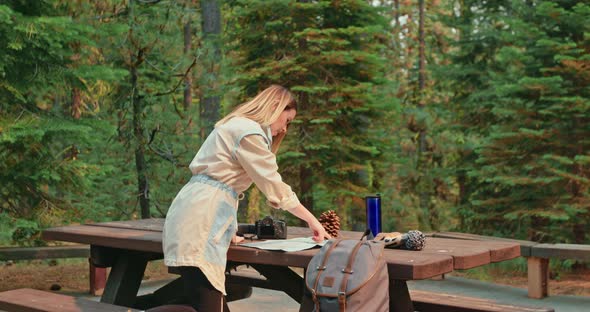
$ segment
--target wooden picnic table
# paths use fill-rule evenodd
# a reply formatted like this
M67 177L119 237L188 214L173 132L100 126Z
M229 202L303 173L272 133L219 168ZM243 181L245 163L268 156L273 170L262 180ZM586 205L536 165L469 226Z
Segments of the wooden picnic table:
M100 302L145 309L158 303L143 300L137 295L147 262L163 258L162 243L162 231L164 219L145 219L139 220L76 225L52 228L43 231L42 235L43 239L87 244L91 245L91 259L96 266L112 267ZM478 241L428 237L423 251L412 251L393 249L386 249L385 254L390 280L390 311L414 311L406 281L432 278L457 270L468 269L492 263L512 259L520 256L520 244L510 242ZM306 268L313 255L318 252L318 248L295 252L271 251L237 245L231 245L228 252L228 262L235 264L247 264L262 274L273 288L283 291L301 304L304 289L304 279L288 267ZM178 295L182 285L178 278L155 292L158 297L168 297ZM306 228L289 226L288 231L288 238L311 236L311 231ZM361 239L362 232L341 231L341 237L348 239Z

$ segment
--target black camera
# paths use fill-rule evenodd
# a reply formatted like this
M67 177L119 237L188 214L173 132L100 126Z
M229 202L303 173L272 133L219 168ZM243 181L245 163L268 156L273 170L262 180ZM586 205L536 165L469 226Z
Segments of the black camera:
M256 221L254 225L248 224L240 224L238 227L238 234L255 234L258 239L287 239L287 226L285 221L281 220L274 220L271 216L267 216L262 219L257 221Z

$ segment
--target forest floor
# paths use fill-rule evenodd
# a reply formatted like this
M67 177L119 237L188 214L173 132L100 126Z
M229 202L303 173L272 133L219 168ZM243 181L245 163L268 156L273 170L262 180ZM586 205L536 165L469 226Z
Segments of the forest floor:
M57 261L43 260L21 261L14 263L0 262L0 291L19 288L32 288L44 290L60 290L64 292L83 293L88 291L88 264L85 260L77 259L66 259ZM590 268L587 267L568 272L561 272L549 282L549 295L563 295L590 296ZM452 272L452 276L475 279L493 283L523 288L527 288L527 272L509 271L499 268L490 268L486 270ZM176 275L169 274L161 261L149 262L144 280L156 281L155 280L176 278Z

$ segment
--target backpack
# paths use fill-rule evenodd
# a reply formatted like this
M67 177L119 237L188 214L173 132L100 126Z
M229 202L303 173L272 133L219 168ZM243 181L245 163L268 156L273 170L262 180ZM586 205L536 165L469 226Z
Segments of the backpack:
M384 242L369 240L328 240L317 254L313 256L307 268L305 279L306 290L302 306L315 312L336 311L389 312L389 283L387 265L384 259Z

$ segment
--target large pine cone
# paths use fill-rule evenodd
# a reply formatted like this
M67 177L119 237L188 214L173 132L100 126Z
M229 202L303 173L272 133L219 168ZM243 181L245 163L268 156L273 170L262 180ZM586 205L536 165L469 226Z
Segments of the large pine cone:
M334 238L338 237L339 236L340 224L340 218L336 213L335 211L331 210L330 210L321 214L319 218L319 221L322 225L328 234Z

